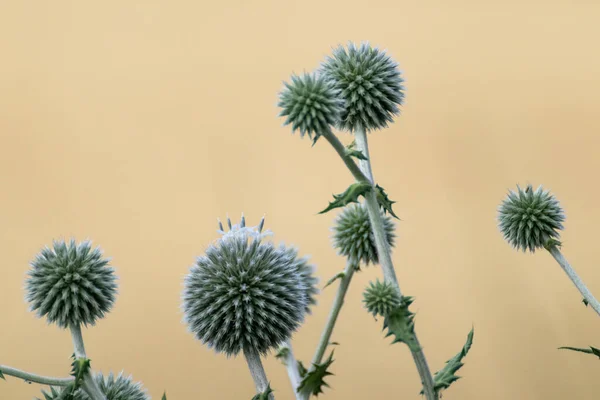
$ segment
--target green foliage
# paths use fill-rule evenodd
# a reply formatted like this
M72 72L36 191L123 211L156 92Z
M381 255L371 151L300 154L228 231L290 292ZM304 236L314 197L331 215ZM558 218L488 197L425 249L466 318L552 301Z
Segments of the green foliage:
M4 380L6 380L6 379L1 370L0 371L0 378Z
M252 399L253 400L268 400L271 393L273 393L273 391L270 386L270 384L268 384L268 385L264 392L256 394Z
M326 376L335 375L328 371L328 367L334 362L333 356L334 352L333 349L327 360L320 364L313 364L313 369L304 375L300 385L297 390L299 393L306 394L310 394L316 396L323 392L323 386L330 387L324 380Z
M341 271L330 279L329 279L323 288L324 289L331 285L333 283L338 279L343 279L345 276L345 272L343 271Z
M582 348L568 347L559 347L559 349L563 349L590 354L592 354L596 356L600 359L600 349L590 346L589 349Z
M297 361L297 365L298 371L301 377L304 378L306 375L308 371L301 361Z
M333 209L343 207L351 203L358 203L359 196L363 196L367 193L372 190L372 185L367 182L359 182L352 184L342 193L338 195L333 194L334 201L329 203L328 207L318 214L323 214Z
M396 203L394 202L396 201L391 201L385 191L381 186L377 185L376 186L376 197L379 204L383 209L384 213L388 212L395 218L399 220L399 217L394 213L392 209L392 204Z
M457 354L451 359L447 361L443 369L435 373L434 378L434 389L437 393L448 388L451 384L461 378L461 377L454 374L465 364L461 361L468 353L471 347L473 339L474 329L472 329L469 333L465 344L459 353Z
M160 399L163 400L167 400L166 394L166 390L163 394L162 398Z
M589 304L588 300L584 298L582 301L585 306L587 307Z
M275 358L279 359L285 366L286 364L286 359L289 354L289 348L286 346L281 346L278 350L275 356Z
M414 331L414 315L408 308L414 300L413 297L407 296L403 296L399 305L394 308L385 318L384 323L384 329L388 329L386 336L394 336L393 343L401 342L406 344L412 352L416 352L420 350Z
M90 359L84 358L77 358L75 354L72 354L73 361L71 364L71 374L75 379L61 390L60 393L53 393L56 391L52 387L51 396L59 395L56 397L50 397L46 392L42 392L46 399L67 400L74 400L76 391L81 387L85 376L90 371Z
M353 141L347 146L346 147L346 151L345 151L347 156L356 158L360 160L368 160L368 159L361 151L356 149L355 146L356 146L355 141Z

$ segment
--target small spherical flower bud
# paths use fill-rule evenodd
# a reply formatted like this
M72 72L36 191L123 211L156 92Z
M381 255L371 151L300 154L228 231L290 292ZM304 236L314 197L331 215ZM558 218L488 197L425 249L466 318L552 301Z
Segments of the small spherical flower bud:
M243 217L241 224L232 226L228 220L230 230L226 233L219 222L221 238L207 248L205 256L200 256L184 280L183 305L184 319L190 330L200 341L216 351L235 356L241 351L255 351L265 354L290 338L303 321L315 299L317 279L313 276L313 267L307 263L307 259L298 257L297 250L283 245L277 246L262 240L269 234L262 232L263 221L256 227L246 227Z
M349 260L358 264L362 262L366 265L370 263L377 264L379 260L373 232L371 228L371 224L366 207L361 204L352 204L345 207L335 220L333 230L333 245L337 249L339 254L345 256ZM395 235L394 231L395 226L390 216L382 212L381 216L386 237L390 247L394 247Z
M150 397L141 383L133 381L131 376L124 376L122 371L116 378L111 371L106 379L101 373L97 373L94 377L102 393L106 396L107 400L150 400ZM58 400L63 390L62 388L50 387L50 393L42 390L45 400ZM75 392L73 396L73 400L91 400L87 393L83 389L79 388Z
M387 281L381 282L378 279L374 284L372 281L365 291L363 297L363 301L367 310L374 316L387 316L392 310L400 305L402 300L396 288Z
M26 298L30 305L31 311L36 311L38 317L46 317L49 323L55 323L62 328L67 328L70 324L77 325L95 325L96 321L102 318L111 310L116 298L117 290L116 278L113 267L108 266L109 260L104 258L99 248L92 249L90 241L86 241L77 245L72 239L69 243L62 241L55 241L52 249L46 247L38 254L32 263L26 281Z
M305 73L301 76L292 75L290 83L284 82L285 88L280 94L278 106L282 109L279 116L288 117L283 125L292 124L292 132L299 130L301 138L306 134L311 138L315 134L315 140L323 133L330 130L338 121L343 108L343 101L333 83L321 76Z
M384 52L365 43L357 47L354 43L349 43L347 51L342 45L335 49L332 56L327 57L320 70L327 77L331 78L341 91L341 95L345 102L345 107L341 115L339 128L351 131L361 128L369 131L386 127L389 122L393 122L393 116L398 115L400 111L398 106L403 103L404 95L403 79L398 68L398 64Z
M563 210L557 200L550 192L543 190L541 185L534 191L530 184L524 190L517 186L517 191L510 191L498 210L498 218L499 228L505 239L516 249L528 250L533 253L536 249L544 247L549 239L559 240L560 235L559 230L564 229L562 224L565 220Z

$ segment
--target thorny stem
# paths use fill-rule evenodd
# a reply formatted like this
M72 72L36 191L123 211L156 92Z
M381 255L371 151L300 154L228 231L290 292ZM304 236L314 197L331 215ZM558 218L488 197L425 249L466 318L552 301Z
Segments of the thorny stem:
M244 355L248 365L249 369L255 384L256 390L258 394L265 392L269 384L265 371L260 358L260 354L256 350L252 349L244 349ZM268 395L270 400L275 400L272 393Z
M43 376L31 373L7 366L3 365L0 365L0 371L2 374L22 379L23 380L28 383L32 383L32 382L45 385L56 386L66 386L73 382L74 378L72 377L64 378L60 378Z
M556 245L552 244L546 248L562 268L573 283L587 302L594 310L600 316L600 304L596 298L592 294L580 278L576 272L567 261Z
M78 324L70 324L69 326L74 347L74 351L76 358L87 358L80 325ZM101 391L92 375L91 369L83 378L82 388L89 396L93 400L107 400Z
M286 350L286 355L284 361L288 374L294 393L296 400L303 400L304 396L297 391L301 383L302 379L299 372L298 367L298 363L294 355L290 339L283 346Z
M390 247L386 239L383 223L380 213L380 207L377 200L375 191L372 190L367 193L365 201L368 213L370 218L375 240L379 260L384 276L384 280L393 283L397 288L400 295L402 296L391 257ZM415 331L415 339L417 346L420 350L411 352L423 385L423 390L427 400L438 400L438 395L434 388L433 378L426 359L418 340ZM358 150L361 151L368 160L360 160L361 170L366 174L369 181L374 185L374 180L371 168L370 158L367 137L364 129L360 128L355 130L355 139Z
M370 182L369 178L361 170L351 157L346 154L346 149L339 139L330 131L325 131L321 134L333 147L344 162L357 181L362 182Z

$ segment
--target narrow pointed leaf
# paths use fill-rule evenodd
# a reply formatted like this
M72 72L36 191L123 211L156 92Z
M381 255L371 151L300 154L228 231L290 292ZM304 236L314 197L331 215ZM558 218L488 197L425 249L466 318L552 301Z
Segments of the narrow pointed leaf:
M465 344L459 353L457 354L451 359L447 361L443 369L437 372L434 376L434 390L438 393L442 390L447 389L454 382L461 378L461 377L454 374L465 364L462 361L469 351L471 347L473 339L474 329L472 329L469 333Z
M394 218L399 219L399 217L394 213L392 209L392 204L396 203L394 202L396 201L391 201L385 191L381 186L377 185L376 186L376 194L377 200L379 204L383 209L384 213L389 212Z
M341 272L340 272L327 281L327 282L323 288L323 290L332 284L335 280L344 278L345 277L345 273L343 271Z
M559 347L559 349L563 349L590 354L592 354L600 358L600 349L590 346L589 349L584 348L566 347Z
M333 194L334 201L329 203L328 207L318 214L323 214L333 209L343 207L351 203L358 203L359 196L363 196L371 190L372 190L371 184L366 182L359 182L351 185L342 193L338 195Z

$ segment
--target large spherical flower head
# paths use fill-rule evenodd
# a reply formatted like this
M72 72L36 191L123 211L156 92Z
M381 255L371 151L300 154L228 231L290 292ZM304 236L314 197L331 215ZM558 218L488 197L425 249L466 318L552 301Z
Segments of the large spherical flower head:
M292 75L290 83L284 82L285 88L280 94L278 106L282 109L279 116L287 117L284 125L291 124L293 132L299 129L301 138L306 134L311 138L315 134L315 140L323 133L330 130L338 122L344 104L334 83L321 76L317 77L313 74L304 73L302 76Z
M511 190L500 206L498 212L499 227L504 237L514 248L534 252L538 248L544 247L549 239L559 240L560 235L558 230L562 230L565 217L562 209L558 201L550 192L544 190L541 185L534 191L531 185L527 185L525 191L518 186L516 191Z
M374 284L372 281L363 294L363 301L368 311L375 316L387 316L392 310L400 305L402 300L397 289L388 282L387 281L381 282L378 279Z
M338 249L339 254L358 264L362 262L367 266L371 263L376 264L379 262L377 250L369 216L366 207L361 204L351 204L343 209L334 222L333 233L333 246ZM394 223L389 215L381 213L385 233L389 246L393 247L395 242Z
M360 128L369 131L386 127L388 123L393 121L393 116L399 114L399 105L403 104L404 94L403 79L398 68L398 64L384 52L365 43L358 47L351 42L346 50L342 45L333 51L333 55L328 57L321 67L322 73L333 80L341 91L342 97L345 101L345 108L341 115L339 127L350 131Z
M77 244L72 240L68 243L61 241L55 241L52 249L46 247L39 253L31 264L26 283L26 297L32 311L36 311L39 317L45 316L50 323L55 323L64 329L71 324L95 325L96 320L104 317L106 313L110 311L114 303L117 292L116 276L113 268L108 265L109 260L104 258L100 249L91 247L91 243L87 241Z
M111 371L106 378L101 373L97 373L94 377L102 393L106 396L107 400L151 400L141 383L133 381L131 376L126 376L121 372L116 378ZM51 387L49 392L42 391L45 400L55 400L59 399L62 392L62 388ZM80 388L74 392L73 400L91 400L86 392Z
M317 279L313 275L313 268L305 258L299 258L295 249L282 245L278 247L262 239L270 233L262 233L264 218L257 227L246 227L242 216L242 223L232 226L228 219L230 230L225 232L220 224L222 237L207 248L205 256L199 257L184 280L183 303L184 320L193 334L205 344L216 351L235 356L242 350L257 351L263 355L287 340L303 321L310 307L315 301Z

